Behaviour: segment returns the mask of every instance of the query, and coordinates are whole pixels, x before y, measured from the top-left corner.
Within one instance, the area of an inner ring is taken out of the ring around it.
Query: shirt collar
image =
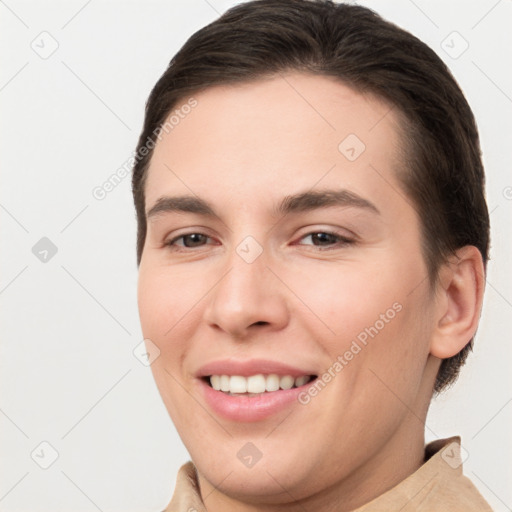
[[[384,510],[399,510],[403,512],[441,510],[463,510],[467,512],[478,511],[483,512],[492,511],[471,481],[463,475],[461,448],[459,435],[449,438],[437,440],[430,443],[425,447],[425,462],[420,468],[404,480],[383,494],[352,512],[380,512]],[[189,461],[180,468],[177,477],[175,490],[171,501],[164,512],[207,512],[200,494],[196,469],[193,462]]]

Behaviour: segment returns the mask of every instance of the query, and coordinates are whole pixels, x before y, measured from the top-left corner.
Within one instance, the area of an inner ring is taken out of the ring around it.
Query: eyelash
[[[306,244],[319,249],[319,251],[327,251],[355,244],[355,240],[331,231],[313,231],[306,234],[299,239],[302,240],[307,237],[318,234],[327,235],[331,237],[335,237],[338,241],[335,247],[330,247],[316,246],[312,244]],[[199,232],[192,232],[177,236],[164,244],[169,247],[174,251],[179,252],[187,252],[194,249],[194,247],[188,247],[190,248],[175,245],[175,242],[186,237],[194,235],[199,235],[211,238],[204,234]],[[302,245],[301,243],[296,245]]]

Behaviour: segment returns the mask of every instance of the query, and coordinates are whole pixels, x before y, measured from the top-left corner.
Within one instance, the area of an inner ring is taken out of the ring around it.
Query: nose
[[[274,331],[284,328],[289,323],[289,313],[287,305],[286,290],[273,271],[267,267],[267,260],[263,253],[255,261],[248,263],[234,251],[222,273],[224,275],[208,296],[208,301],[204,313],[204,318],[210,327],[222,331],[233,338],[242,339],[249,337],[251,333],[263,330]]]

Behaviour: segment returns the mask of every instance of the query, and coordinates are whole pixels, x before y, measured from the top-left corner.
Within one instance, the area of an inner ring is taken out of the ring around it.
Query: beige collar
[[[435,441],[428,444],[425,449],[425,462],[418,470],[394,487],[353,512],[381,512],[385,511],[416,512],[492,512],[492,510],[470,480],[463,475],[460,444],[460,437],[456,436],[449,438]],[[207,512],[199,491],[196,468],[190,460],[182,466],[178,472],[175,490],[171,501],[164,512]]]

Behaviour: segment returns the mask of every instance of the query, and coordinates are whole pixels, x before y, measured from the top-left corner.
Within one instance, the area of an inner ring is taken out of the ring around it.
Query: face
[[[363,96],[332,78],[291,73],[282,77],[233,86],[210,88],[194,96],[198,104],[156,144],[146,183],[147,235],[140,266],[138,297],[143,335],[161,351],[151,367],[163,401],[199,472],[203,489],[217,485],[219,495],[261,503],[281,503],[314,495],[348,481],[355,490],[360,479],[380,481],[402,442],[424,428],[415,416],[425,413],[425,369],[429,355],[433,306],[421,246],[419,220],[396,175],[401,164],[397,117],[388,105],[372,97]]]

